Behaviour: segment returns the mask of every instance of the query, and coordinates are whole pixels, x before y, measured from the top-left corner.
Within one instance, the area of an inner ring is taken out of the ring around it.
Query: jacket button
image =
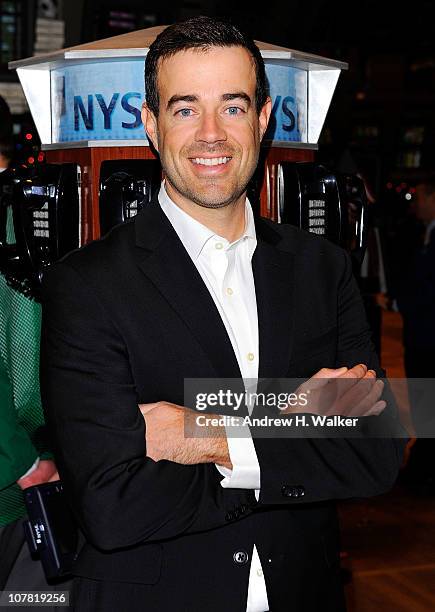
[[[286,497],[293,497],[294,495],[294,487],[287,485],[283,485],[281,491],[283,496]]]
[[[233,558],[234,562],[237,564],[242,565],[247,563],[249,559],[249,554],[245,551],[241,550],[234,553]]]
[[[305,495],[305,491],[304,487],[299,485],[295,486],[288,485],[284,485],[281,490],[283,496],[286,497],[291,497],[295,498],[302,497]]]

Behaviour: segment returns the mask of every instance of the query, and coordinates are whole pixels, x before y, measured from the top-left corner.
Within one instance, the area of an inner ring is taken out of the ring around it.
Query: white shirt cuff
[[[230,459],[233,466],[232,470],[220,465],[215,464],[217,469],[224,477],[220,484],[224,488],[249,489],[254,489],[257,501],[258,501],[260,489],[260,468],[254,444],[250,433],[249,426],[243,424],[241,419],[238,426],[225,426]]]
[[[28,476],[37,469],[40,460],[38,456],[33,465],[30,467],[28,471],[19,478],[19,480]]]

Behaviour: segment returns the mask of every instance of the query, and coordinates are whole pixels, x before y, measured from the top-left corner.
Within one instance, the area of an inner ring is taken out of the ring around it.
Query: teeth
[[[192,162],[199,165],[214,166],[221,164],[226,164],[229,160],[230,162],[231,157],[221,157],[219,158],[194,158],[193,157]]]

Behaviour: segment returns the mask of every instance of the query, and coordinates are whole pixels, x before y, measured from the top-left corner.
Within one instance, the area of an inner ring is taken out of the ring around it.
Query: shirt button
[[[262,577],[263,575],[263,573],[262,569],[257,569],[257,576]]]
[[[223,244],[220,242],[219,242],[215,244],[215,248],[219,250],[223,248]]]
[[[243,551],[238,551],[234,553],[233,558],[234,562],[241,565],[245,564],[248,562],[249,556],[247,552],[242,550]]]
[[[233,293],[233,289],[230,287],[229,286],[226,290],[226,291],[228,295],[232,295]]]
[[[251,352],[249,353],[248,353],[247,357],[248,361],[253,361],[254,359],[255,358],[253,353]]]

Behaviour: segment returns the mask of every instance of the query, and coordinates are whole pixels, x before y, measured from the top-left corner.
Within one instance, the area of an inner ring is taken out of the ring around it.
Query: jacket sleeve
[[[261,483],[260,504],[305,503],[357,497],[366,497],[383,493],[391,488],[397,477],[407,439],[406,433],[400,425],[394,399],[386,384],[383,396],[388,405],[380,416],[363,417],[363,436],[349,438],[337,437],[277,439],[253,438],[261,470]],[[338,340],[335,367],[345,366],[350,367],[362,363],[375,370],[379,378],[385,376],[375,352],[360,293],[353,275],[350,257],[343,251],[344,260],[343,271],[338,289],[337,305],[338,319]],[[378,432],[389,432],[385,436]]]
[[[98,548],[108,550],[124,547],[148,540],[161,540],[182,534],[210,529],[225,524],[234,508],[243,509],[236,516],[248,514],[256,502],[252,490],[227,490],[220,486],[221,477],[213,464],[182,465],[167,461],[154,461],[146,456],[144,419],[138,408],[138,400],[129,362],[129,354],[121,333],[112,321],[104,305],[73,267],[63,262],[52,267],[44,276],[41,348],[41,392],[44,410],[53,440],[57,465],[70,503],[80,525],[89,541]]]

